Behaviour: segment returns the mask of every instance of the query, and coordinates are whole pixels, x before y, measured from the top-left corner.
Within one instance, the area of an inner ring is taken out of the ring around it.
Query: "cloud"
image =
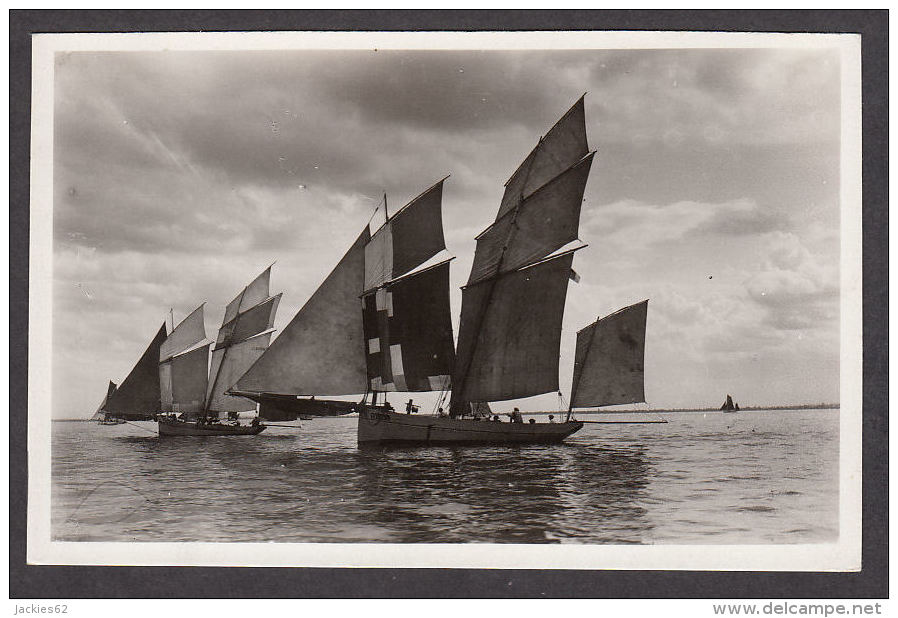
[[[602,85],[596,92],[600,123],[607,138],[612,141],[663,142],[668,144],[705,143],[771,144],[836,142],[839,138],[839,67],[837,54],[794,50],[677,50],[630,52],[612,52],[598,57],[592,64],[594,80]]]
[[[751,199],[745,198],[719,203],[684,201],[668,204],[647,204],[632,200],[625,200],[589,208],[583,217],[583,234],[592,235],[621,246],[642,246],[683,242],[705,242],[716,237],[750,236],[789,228],[791,224],[786,213],[773,211],[763,207]]]
[[[786,233],[773,233],[764,238],[767,258],[760,271],[748,280],[747,289],[750,297],[754,302],[768,310],[768,322],[775,328],[789,330],[809,329],[820,324],[834,324],[838,317],[839,279],[838,264],[821,259],[811,253],[798,236]]]

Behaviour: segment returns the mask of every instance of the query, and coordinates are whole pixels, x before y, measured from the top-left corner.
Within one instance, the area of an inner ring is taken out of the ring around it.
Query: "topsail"
[[[269,297],[270,266],[257,277],[228,305],[215,343],[205,402],[205,410],[215,412],[237,412],[255,410],[256,403],[247,399],[226,394],[234,384],[268,348],[277,308],[282,294]]]
[[[577,339],[571,396],[571,408],[644,402],[644,358],[647,305],[647,300],[620,310],[594,322],[577,333]]]
[[[593,154],[589,152],[586,135],[583,98],[581,97],[541,140],[508,181],[496,221],[477,237],[477,247],[469,281],[463,290],[462,311],[455,369],[453,376],[452,415],[467,414],[469,402],[513,399],[557,390],[561,323],[568,280],[571,275],[572,251],[556,252],[577,238],[581,205]]]

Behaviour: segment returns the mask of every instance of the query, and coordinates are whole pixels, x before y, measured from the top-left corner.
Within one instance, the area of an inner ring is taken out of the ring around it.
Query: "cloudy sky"
[[[275,327],[284,327],[356,237],[386,190],[392,211],[448,173],[443,204],[447,246],[454,255],[452,300],[456,329],[462,286],[469,272],[476,234],[494,219],[506,179],[541,136],[584,91],[590,147],[598,150],[586,191],[579,238],[590,245],[574,259],[582,281],[570,284],[565,317],[560,377],[562,390],[569,390],[575,332],[596,317],[649,297],[645,392],[650,406],[719,405],[728,392],[745,405],[839,400],[839,59],[835,52],[806,50],[745,50],[475,51],[118,52],[57,54],[55,71],[53,412],[56,417],[88,416],[105,393],[106,380],[122,381],[172,307],[177,321],[204,300],[208,334],[218,327],[227,301],[273,260],[272,292],[284,291]],[[526,403],[527,410],[556,406],[556,397],[548,394]]]

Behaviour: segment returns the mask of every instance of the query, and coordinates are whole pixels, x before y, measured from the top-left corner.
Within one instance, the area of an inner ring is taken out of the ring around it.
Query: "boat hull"
[[[416,415],[366,408],[360,412],[358,423],[358,441],[359,445],[376,444],[415,444],[419,445],[438,444],[540,444],[559,443],[582,427],[583,423],[575,421],[562,423],[515,423]]]
[[[231,390],[232,394],[243,396],[260,404],[259,411],[260,419],[268,421],[293,421],[304,417],[331,416],[338,416],[352,413],[356,411],[358,403],[338,400],[322,400],[298,397],[294,395],[284,395],[265,393],[254,393]]]
[[[256,435],[262,432],[266,427],[263,425],[247,426],[237,426],[222,424],[210,424],[198,425],[194,422],[160,420],[158,423],[159,436],[221,436],[244,435]]]

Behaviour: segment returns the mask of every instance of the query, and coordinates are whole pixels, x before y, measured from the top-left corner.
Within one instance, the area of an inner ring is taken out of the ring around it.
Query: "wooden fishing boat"
[[[558,443],[581,428],[584,423],[576,421],[561,423],[520,423],[420,415],[386,411],[381,408],[369,407],[360,413],[358,425],[358,444],[384,443],[407,444],[497,444],[505,443],[526,444],[539,444]]]
[[[158,419],[159,436],[188,435],[210,436],[227,435],[256,435],[264,429],[262,425],[242,426],[235,422],[226,424],[217,422],[218,418],[256,410],[256,403],[227,392],[238,378],[256,361],[269,346],[275,314],[281,295],[269,296],[270,266],[247,286],[228,304],[211,353],[211,366],[209,360],[211,342],[206,339],[202,305],[183,320],[166,339],[160,350],[159,373],[162,415]]]

